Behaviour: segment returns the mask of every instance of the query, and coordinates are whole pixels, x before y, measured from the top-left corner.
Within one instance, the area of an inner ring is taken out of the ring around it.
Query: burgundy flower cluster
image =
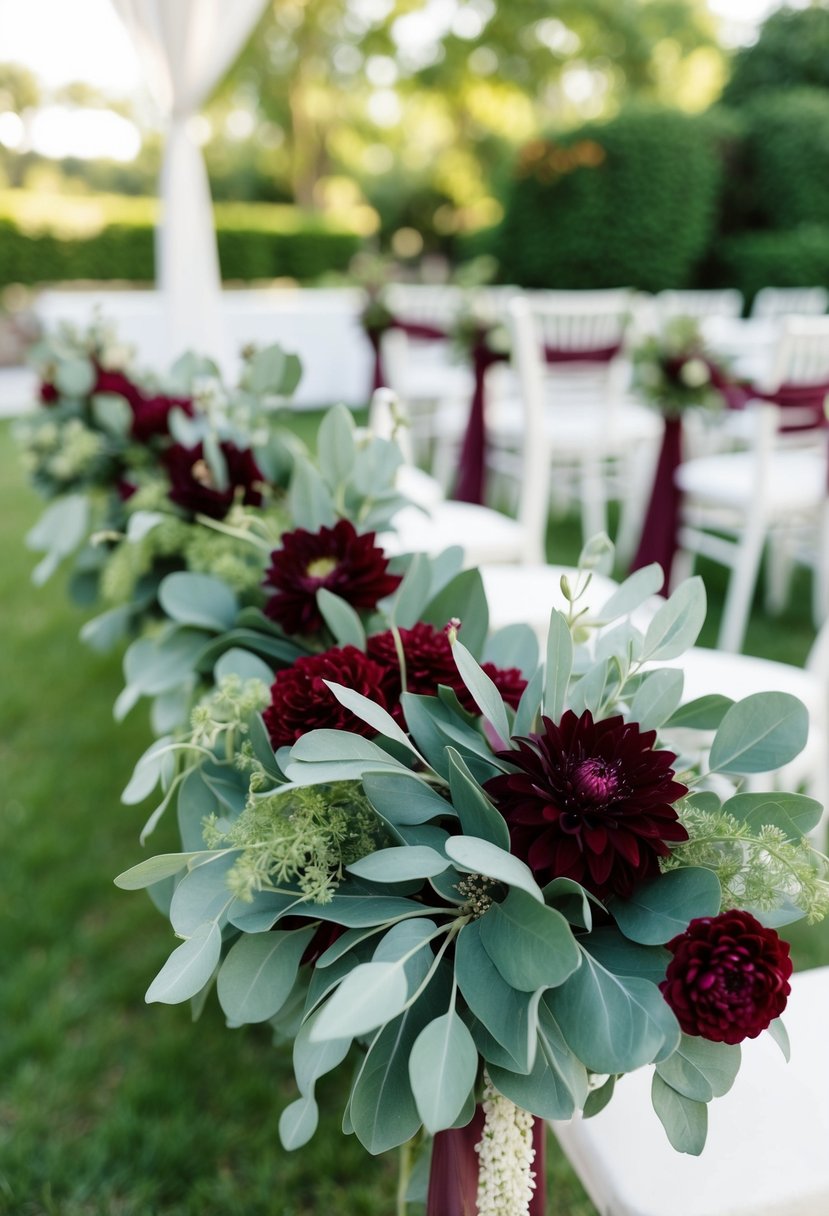
[[[667,945],[673,956],[660,989],[686,1034],[699,1036],[711,1041],[735,1044],[747,1038],[755,1038],[784,1010],[790,990],[789,980],[793,969],[788,946],[773,929],[764,927],[749,912],[731,909],[715,917],[697,918]]]
[[[320,632],[324,624],[316,599],[317,590],[323,588],[339,596],[356,609],[373,610],[381,599],[393,593],[400,584],[401,576],[387,573],[388,561],[382,549],[376,546],[374,532],[359,535],[351,522],[343,519],[331,527],[323,527],[315,534],[300,528],[284,534],[281,548],[273,552],[265,580],[265,589],[275,588],[275,594],[270,595],[265,607],[266,614],[290,634],[308,634]]]
[[[529,865],[540,885],[559,877],[570,877],[601,898],[611,895],[628,897],[639,884],[659,874],[658,858],[669,855],[670,843],[688,839],[672,805],[688,790],[673,779],[674,753],[654,749],[656,731],[644,732],[619,716],[596,722],[588,710],[579,717],[568,709],[558,725],[544,716],[542,733],[512,740],[517,747],[497,754],[517,770],[491,779],[484,785],[509,825],[512,851]]]
[[[227,469],[227,486],[220,490],[205,457],[202,443],[191,449],[175,443],[162,454],[161,459],[170,479],[169,498],[177,505],[188,511],[220,520],[225,517],[236,499],[240,498],[244,505],[261,507],[263,500],[261,488],[265,480],[250,449],[241,449],[231,442],[224,442],[219,445]]]
[[[158,394],[147,396],[142,389],[120,371],[107,371],[99,367],[97,371],[97,378],[93,393],[110,393],[120,395],[126,399],[132,412],[131,437],[140,443],[149,443],[152,439],[169,436],[169,415],[174,408],[180,408],[188,417],[193,415],[193,405],[191,399]]]
[[[366,736],[374,735],[373,729],[339,703],[324,681],[329,680],[355,690],[385,708],[397,721],[404,724],[400,698],[403,689],[400,665],[392,631],[387,631],[368,639],[367,654],[352,646],[330,649],[320,654],[300,658],[291,667],[277,673],[271,692],[271,704],[262,715],[274,747],[289,746],[310,730],[324,728],[342,729]],[[434,696],[441,684],[452,688],[466,709],[477,712],[474,702],[462,682],[452,657],[450,644],[444,632],[423,622],[411,628],[399,630],[406,666],[406,685],[409,692]],[[518,669],[501,669],[486,663],[483,667],[508,703],[516,707],[526,683]]]

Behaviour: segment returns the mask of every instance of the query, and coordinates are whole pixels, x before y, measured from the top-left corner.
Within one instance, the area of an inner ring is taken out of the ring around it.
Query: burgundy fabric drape
[[[478,1105],[472,1122],[463,1128],[451,1129],[437,1133],[434,1138],[426,1211],[426,1216],[477,1216],[478,1158],[475,1147],[481,1140],[484,1123],[483,1107]],[[529,1208],[530,1216],[545,1216],[546,1202],[546,1122],[537,1118],[533,1125],[534,1165],[536,1184]]]
[[[665,416],[663,436],[650,499],[644,521],[639,545],[630,568],[630,573],[654,562],[658,562],[662,567],[665,576],[664,589],[669,585],[671,569],[677,546],[677,536],[679,520],[680,493],[675,483],[675,474],[682,460],[682,420],[680,415]]]
[[[399,329],[415,340],[426,341],[447,340],[450,336],[449,332],[439,327],[424,323],[408,321],[392,316],[379,325],[363,325],[364,330],[372,347],[374,358],[372,380],[372,392],[387,386],[381,351],[383,333],[391,329]]]

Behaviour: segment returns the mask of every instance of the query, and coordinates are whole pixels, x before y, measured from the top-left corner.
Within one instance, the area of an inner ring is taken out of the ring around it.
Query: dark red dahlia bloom
[[[695,918],[686,929],[666,946],[674,954],[660,988],[684,1032],[716,1042],[735,1044],[746,1038],[755,1038],[784,1010],[790,990],[789,980],[793,970],[788,944],[772,929],[764,927],[747,911],[731,910],[714,917]]]
[[[39,390],[39,399],[43,405],[50,406],[56,403],[59,399],[59,394],[57,389],[53,383],[44,380],[40,383]]]
[[[613,894],[627,898],[640,883],[658,874],[658,858],[669,854],[669,842],[688,839],[672,805],[688,789],[673,780],[674,753],[653,749],[656,731],[641,732],[636,723],[625,723],[621,716],[595,722],[588,710],[578,717],[568,709],[557,726],[548,718],[542,718],[544,733],[513,740],[518,749],[499,752],[499,758],[509,761],[519,771],[490,779],[485,786],[509,825],[513,853],[527,862],[541,885],[557,877],[570,877],[601,898]]]
[[[462,706],[470,713],[479,712],[471,695],[464,685],[453,658],[451,645],[445,632],[421,621],[411,628],[399,630],[406,666],[406,690],[415,694],[435,696],[439,685],[447,686],[454,690]],[[402,690],[400,666],[393,633],[386,631],[367,639],[367,654],[387,669],[385,688],[388,701],[394,708],[395,717],[401,718],[399,700]],[[502,669],[489,662],[481,666],[493,681],[506,702],[516,709],[527,682],[518,669]]]
[[[190,449],[177,444],[171,446],[161,457],[169,476],[171,485],[169,496],[172,501],[184,509],[216,519],[224,519],[238,494],[245,505],[261,506],[263,499],[260,487],[265,481],[250,449],[240,449],[230,442],[222,442],[220,448],[227,466],[228,484],[224,491],[217,488],[211,471],[204,457],[202,444]]]
[[[266,603],[265,612],[290,634],[307,634],[321,630],[324,622],[316,603],[316,592],[323,587],[358,609],[373,610],[379,601],[398,587],[402,577],[387,573],[388,559],[375,542],[374,532],[358,535],[351,521],[340,520],[332,527],[323,527],[315,533],[300,529],[283,534],[281,549],[273,551],[264,586],[277,589]]]
[[[358,692],[386,708],[386,702],[381,686],[385,671],[354,646],[346,646],[298,659],[292,666],[278,672],[271,688],[271,704],[262,715],[274,748],[291,745],[302,735],[314,729],[341,729],[365,736],[376,734],[371,727],[341,705],[323,681],[334,681]]]

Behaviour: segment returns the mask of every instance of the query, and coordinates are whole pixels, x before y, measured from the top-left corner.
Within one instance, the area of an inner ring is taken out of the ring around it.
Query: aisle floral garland
[[[292,1049],[297,1096],[280,1114],[283,1147],[298,1150],[316,1132],[318,1080],[341,1066],[354,1075],[342,1126],[374,1154],[399,1147],[405,1164],[396,1210],[405,1212],[412,1147],[436,1155],[426,1212],[512,1216],[543,1211],[543,1172],[533,1169],[540,1121],[596,1114],[630,1070],[653,1066],[653,1105],[675,1149],[698,1154],[706,1141],[707,1101],[728,1091],[739,1070],[741,1041],[767,1031],[786,1049],[782,1023],[791,972],[788,948],[776,928],[797,919],[820,920],[829,906],[826,860],[807,841],[823,812],[810,797],[749,792],[744,777],[788,764],[807,740],[807,710],[788,693],[682,702],[683,672],[670,664],[695,643],[706,613],[702,582],[692,578],[654,611],[644,611],[663,575],[656,566],[637,571],[603,604],[593,595],[592,572],[613,555],[605,537],[586,546],[577,577],[563,583],[566,611],[552,610],[544,655],[531,628],[517,624],[491,634],[480,574],[464,568],[461,551],[389,559],[379,539],[402,502],[394,484],[401,458],[396,446],[360,431],[344,408],[325,415],[314,460],[265,431],[225,432],[191,395],[165,413],[172,436],[142,445],[140,488],[119,496],[117,484],[131,470],[123,406],[101,405],[102,395],[130,403],[125,391],[91,391],[88,368],[83,383],[56,370],[58,426],[77,422],[104,440],[62,478],[35,427],[28,438],[38,480],[56,494],[100,489],[124,511],[104,542],[109,562],[175,520],[227,541],[221,563],[199,568],[185,539],[152,557],[148,582],[123,587],[121,631],[98,626],[99,641],[138,631],[126,652],[118,716],[149,696],[158,737],[139,760],[122,798],[134,804],[159,791],[143,840],[168,810],[178,816],[182,851],[143,859],[116,880],[125,890],[148,888],[180,941],[146,992],[147,1002],[191,1002],[197,1013],[214,990],[230,1027],[267,1022]],[[84,534],[47,549],[48,567],[88,539]],[[264,500],[262,484],[278,487],[278,512]],[[234,486],[225,510],[212,496]],[[176,444],[190,449],[180,469]],[[257,575],[239,579],[238,561]]]

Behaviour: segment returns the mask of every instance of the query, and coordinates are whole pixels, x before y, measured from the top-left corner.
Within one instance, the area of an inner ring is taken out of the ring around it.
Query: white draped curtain
[[[163,297],[169,354],[173,358],[188,348],[198,350],[225,364],[229,355],[221,320],[221,283],[209,185],[202,153],[193,136],[193,119],[242,48],[267,0],[111,0],[133,40],[142,63],[150,91],[168,123],[160,187],[161,215],[156,237],[156,278]]]

